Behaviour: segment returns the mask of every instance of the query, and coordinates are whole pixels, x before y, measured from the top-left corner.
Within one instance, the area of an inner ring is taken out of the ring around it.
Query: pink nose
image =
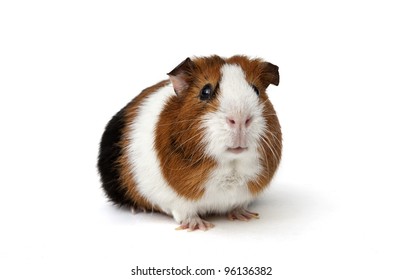
[[[231,117],[227,117],[226,120],[229,126],[229,127],[237,129],[248,127],[252,121],[252,117],[249,116],[245,118],[244,117],[232,116]]]
[[[246,128],[249,127],[252,121],[252,117],[247,115],[245,115],[246,117],[239,115],[229,115],[226,119],[227,124],[231,128],[232,132],[232,139],[231,148],[247,148],[247,138],[246,134],[247,134]]]

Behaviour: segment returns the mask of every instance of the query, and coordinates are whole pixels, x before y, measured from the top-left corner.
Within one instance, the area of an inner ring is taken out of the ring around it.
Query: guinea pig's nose
[[[229,127],[237,129],[236,128],[248,127],[252,121],[252,117],[250,116],[245,117],[239,116],[228,116],[226,119],[227,124],[228,122]]]

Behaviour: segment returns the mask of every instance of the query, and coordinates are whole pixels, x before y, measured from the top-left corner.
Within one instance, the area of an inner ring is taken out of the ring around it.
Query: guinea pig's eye
[[[260,93],[258,89],[255,85],[252,85],[253,90],[254,90],[258,97],[260,94]]]
[[[213,93],[213,90],[211,84],[208,84],[206,85],[201,89],[199,98],[202,100],[207,100],[211,98]]]

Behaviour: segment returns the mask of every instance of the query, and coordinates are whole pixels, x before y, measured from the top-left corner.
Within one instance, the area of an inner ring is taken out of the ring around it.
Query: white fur
[[[156,151],[154,147],[155,129],[161,112],[165,104],[169,98],[175,95],[172,85],[168,85],[160,89],[145,99],[138,109],[137,118],[130,124],[130,134],[129,157],[133,174],[138,187],[138,191],[153,204],[158,206],[164,211],[169,214],[171,213],[171,206],[180,198],[167,183],[162,174]]]
[[[222,67],[222,78],[220,83],[221,95],[219,99],[220,107],[218,111],[205,115],[204,122],[206,133],[205,141],[207,148],[207,153],[218,161],[218,165],[205,184],[205,192],[202,198],[196,201],[192,201],[178,195],[163,177],[156,151],[154,147],[155,129],[161,112],[168,99],[175,95],[172,85],[161,88],[143,101],[138,110],[137,117],[130,126],[130,137],[129,156],[133,173],[139,192],[152,203],[174,217],[176,221],[180,222],[186,219],[191,219],[206,213],[225,213],[237,207],[245,207],[254,199],[247,186],[247,181],[256,177],[261,169],[259,165],[259,156],[257,152],[257,138],[264,128],[265,123],[262,117],[262,107],[258,105],[258,98],[255,93],[245,79],[243,71],[238,66],[226,65]],[[230,129],[225,120],[228,113],[241,112],[253,114],[253,121],[247,131],[248,135],[249,147],[247,151],[237,155],[232,154],[226,150],[230,140]]]
[[[226,64],[221,68],[222,77],[220,83],[219,108],[216,112],[212,112],[204,116],[203,126],[206,130],[205,144],[207,149],[207,153],[219,161],[235,160],[254,159],[257,166],[259,155],[257,151],[260,137],[266,128],[265,120],[263,117],[263,105],[259,103],[259,98],[245,78],[243,70],[237,65]],[[233,139],[233,130],[227,123],[227,117],[232,115],[252,116],[252,121],[245,131],[246,135],[248,150],[239,155],[235,155],[227,151],[227,148],[232,147]]]
[[[222,67],[221,71],[222,77],[220,81],[219,109],[204,116],[203,126],[206,131],[204,142],[207,154],[215,158],[218,163],[218,167],[212,175],[206,186],[206,196],[211,194],[210,199],[216,203],[220,203],[225,202],[228,208],[233,205],[246,206],[251,202],[253,198],[247,187],[247,181],[255,179],[261,171],[260,160],[260,156],[257,150],[260,136],[264,132],[266,125],[262,114],[264,106],[259,103],[258,97],[245,78],[245,74],[239,66],[227,64]],[[246,134],[248,150],[238,154],[233,154],[226,149],[232,147],[233,139],[233,130],[226,121],[227,117],[232,115],[252,116],[252,121],[246,130]],[[215,199],[216,193],[222,191],[222,196]]]

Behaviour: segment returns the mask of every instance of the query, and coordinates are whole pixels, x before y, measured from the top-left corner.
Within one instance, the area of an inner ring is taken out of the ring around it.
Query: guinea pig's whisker
[[[275,142],[277,141],[271,141],[271,139],[267,137],[262,137],[264,138],[263,141],[268,145],[269,142],[269,147],[273,149],[275,153],[275,157],[276,155],[278,159],[280,158],[280,154],[277,151],[277,149],[281,149],[281,147]]]
[[[182,143],[173,149],[169,155],[166,159],[163,165],[164,166],[166,166],[167,162],[167,159],[171,157],[174,153],[181,149],[185,144],[197,137],[201,136],[203,133],[203,131],[201,131],[199,132]],[[187,130],[183,131],[180,132],[186,132]],[[172,168],[171,170],[173,170]]]
[[[191,161],[192,166],[194,164],[196,164],[201,161],[205,161],[206,160],[202,157],[204,157],[203,155],[198,158],[199,159],[194,159],[194,156],[195,152],[191,155],[190,159]],[[169,170],[179,171],[187,169],[188,166],[186,166],[182,168],[170,168],[169,166]],[[202,151],[201,150],[199,147],[198,150],[195,151]],[[175,151],[171,152],[174,153],[174,152]]]
[[[272,148],[273,154],[276,160],[276,163],[279,164],[280,158],[280,152],[279,154],[278,149],[273,146],[272,143],[269,138],[267,138],[271,145],[270,144],[270,148]]]
[[[263,146],[260,142],[259,145],[259,146],[263,154],[264,158],[264,159],[268,161],[268,156],[266,152],[266,148],[265,150]]]
[[[204,153],[205,146],[197,145],[197,147],[193,153],[191,159],[193,164],[198,164],[200,161],[202,166],[208,158],[207,157]],[[202,155],[198,159],[194,161],[194,156],[196,152],[201,154]]]
[[[190,130],[194,128],[193,127],[198,123],[194,123],[184,129],[178,131],[171,134],[172,135],[179,135],[189,132],[187,131],[192,131]]]
[[[198,164],[200,161],[202,166],[208,158],[207,157],[204,153],[205,146],[204,145],[200,145],[200,143],[197,143],[196,147],[193,152],[190,158],[192,164]],[[197,153],[201,154],[200,155],[198,159],[194,159],[194,155]]]
[[[269,160],[266,149],[265,150],[263,146],[262,148],[264,152],[266,161],[263,163],[264,165],[268,170],[269,172],[269,165],[270,167]],[[262,144],[261,145],[262,147]]]
[[[261,103],[263,105],[266,103],[270,102],[268,98]],[[265,106],[264,109],[265,111]]]
[[[273,138],[274,141],[275,139],[275,143],[278,149],[279,147],[279,150],[282,146],[281,147],[281,142],[275,134],[270,131],[271,130],[266,129],[265,132],[270,134]]]
[[[264,106],[261,107],[263,107],[262,110],[263,108],[263,113],[270,113],[268,114],[266,115],[268,116],[277,116],[277,115],[276,113],[272,113],[272,111],[271,111]],[[269,102],[269,99],[265,100],[261,105],[265,105],[264,104]]]
[[[264,166],[268,169],[268,173],[270,172],[269,168],[268,159],[264,147],[260,144],[259,143],[259,148],[263,151],[264,155],[265,158],[261,159],[263,162],[262,164],[260,161],[259,166],[263,164],[262,168],[264,168]],[[265,173],[264,174],[260,174],[262,175],[258,177],[256,182],[260,184],[261,185],[263,184],[263,180],[264,180],[266,176]]]
[[[264,128],[263,132],[266,134],[270,134],[274,139],[276,141],[280,143],[282,142],[278,139],[278,138],[276,134],[275,134],[268,128]]]
[[[270,140],[268,139],[270,138],[265,138],[264,136],[262,137],[261,138],[261,139],[266,145],[270,150],[276,162],[279,163],[279,157],[276,152],[276,150],[272,147],[271,143],[272,144]]]

